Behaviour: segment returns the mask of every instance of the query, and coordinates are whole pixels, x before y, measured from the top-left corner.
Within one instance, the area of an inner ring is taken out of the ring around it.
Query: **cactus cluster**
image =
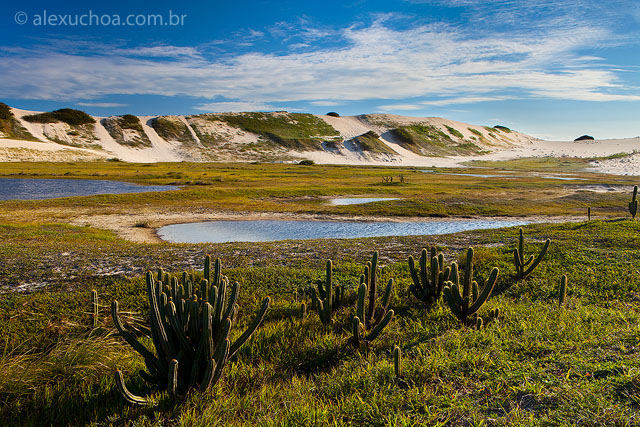
[[[341,306],[344,298],[344,285],[339,285],[334,287],[332,277],[332,261],[327,259],[326,266],[325,282],[319,280],[317,287],[319,296],[316,297],[316,305],[319,316],[324,325],[330,325],[333,321],[332,316],[333,312]]]
[[[393,286],[393,279],[389,279],[382,298],[381,304],[377,308],[377,275],[378,251],[373,254],[372,260],[367,263],[361,276],[356,303],[356,313],[352,320],[351,331],[352,333],[351,342],[355,347],[359,347],[362,342],[369,342],[377,338],[384,329],[390,322],[395,312],[388,309]]]
[[[550,244],[550,239],[547,239],[537,257],[531,255],[525,262],[524,253],[524,237],[522,227],[519,230],[519,237],[518,248],[513,250],[515,269],[516,267],[516,279],[519,280],[524,278],[527,276],[537,267],[544,257]]]
[[[638,206],[638,202],[637,197],[638,187],[634,186],[633,194],[632,199],[628,206],[630,214],[632,215],[632,219],[635,219],[636,213],[637,215]]]
[[[415,297],[424,303],[428,309],[437,302],[441,295],[445,282],[449,280],[451,269],[450,267],[444,268],[444,255],[440,253],[436,255],[436,248],[431,246],[429,255],[427,249],[423,248],[419,261],[419,270],[416,268],[414,258],[410,256],[408,262],[413,284],[409,288]],[[428,271],[428,263],[430,263],[430,271]]]
[[[155,354],[144,345],[123,324],[119,317],[117,301],[113,301],[111,310],[114,323],[121,336],[137,351],[143,356],[148,372],[142,369],[139,374],[148,382],[168,391],[172,399],[195,388],[205,390],[217,383],[227,362],[253,334],[262,321],[270,304],[270,297],[264,298],[260,311],[244,333],[231,344],[230,332],[237,319],[239,286],[237,281],[230,285],[228,280],[221,272],[221,264],[219,258],[211,271],[211,258],[206,256],[204,268],[204,277],[197,287],[193,276],[183,273],[181,282],[159,269],[156,280],[151,272],[146,273],[147,294],[149,301],[150,336],[155,348]],[[143,404],[148,400],[134,395],[127,390],[122,374],[118,369],[115,376],[118,389],[127,401],[134,404]]]
[[[467,250],[466,261],[464,269],[464,276],[461,284],[459,275],[457,263],[452,263],[451,267],[450,280],[446,282],[443,292],[445,300],[453,313],[461,322],[464,326],[475,326],[478,328],[482,327],[482,319],[477,317],[477,313],[480,308],[486,301],[490,295],[496,283],[499,271],[497,267],[493,268],[486,282],[483,286],[479,286],[477,282],[473,280],[473,260],[474,252],[472,247]]]

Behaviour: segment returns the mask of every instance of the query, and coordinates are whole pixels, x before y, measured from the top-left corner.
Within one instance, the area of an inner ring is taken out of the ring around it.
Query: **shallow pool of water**
[[[157,230],[159,237],[167,241],[177,243],[205,243],[274,241],[293,239],[325,239],[420,235],[432,235],[445,234],[477,229],[487,229],[528,224],[532,221],[520,220],[443,220],[423,222],[377,222],[290,220],[226,220],[168,225]]]
[[[400,198],[372,198],[356,197],[351,198],[334,198],[329,200],[329,203],[333,205],[340,206],[345,205],[362,204],[375,202],[397,200]]]
[[[161,191],[177,190],[179,187],[171,186],[153,185],[151,186],[141,185],[125,182],[103,180],[65,179],[25,179],[3,178],[0,181],[0,200],[31,200],[78,196],[86,196],[102,194],[116,194]]]

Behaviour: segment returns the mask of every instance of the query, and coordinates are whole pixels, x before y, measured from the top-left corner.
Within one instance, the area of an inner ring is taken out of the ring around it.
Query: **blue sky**
[[[98,116],[130,113],[139,115],[188,114],[218,111],[263,111],[282,110],[319,113],[336,111],[343,115],[380,112],[416,116],[439,116],[475,124],[490,125],[501,124],[542,138],[571,139],[586,133],[600,138],[640,136],[640,2],[636,0],[495,0],[275,1],[214,1],[200,2],[74,2],[4,2],[0,32],[0,100],[18,108],[44,110],[66,107],[79,108]],[[165,24],[172,13],[174,25],[161,25],[148,15],[161,15]],[[118,20],[140,25],[105,25]]]

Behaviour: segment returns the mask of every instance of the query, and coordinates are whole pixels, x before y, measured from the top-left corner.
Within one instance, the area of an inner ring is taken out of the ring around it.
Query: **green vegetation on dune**
[[[477,154],[483,151],[481,148],[470,142],[462,143],[453,140],[449,135],[432,125],[417,125],[401,126],[390,131],[395,140],[404,148],[421,155],[430,156],[464,155],[469,154]],[[459,138],[463,135],[452,128],[456,132],[460,134],[460,136],[450,131],[454,136]]]
[[[34,123],[51,123],[62,122],[73,126],[77,126],[95,123],[95,119],[84,112],[79,110],[67,108],[63,108],[55,111],[24,116],[23,119]]]
[[[151,147],[151,142],[146,134],[138,117],[133,115],[127,114],[128,115],[110,117],[102,119],[101,123],[105,127],[113,139],[120,144],[135,147]]]
[[[35,141],[38,140],[24,128],[15,117],[8,104],[0,103],[0,137],[3,137],[16,139],[31,140]]]
[[[397,155],[395,151],[389,147],[382,141],[380,139],[379,135],[372,131],[365,132],[366,133],[356,137],[352,140],[358,149],[366,153],[380,154]]]
[[[168,141],[177,141],[185,143],[195,143],[193,137],[186,124],[176,118],[162,117],[159,117],[152,119],[150,124],[160,137]]]
[[[322,150],[321,142],[328,138],[339,136],[338,132],[323,120],[311,114],[299,113],[275,112],[277,113],[250,113],[203,115],[204,118],[215,121],[222,121],[246,131],[257,134],[282,147],[299,151],[305,151]]]

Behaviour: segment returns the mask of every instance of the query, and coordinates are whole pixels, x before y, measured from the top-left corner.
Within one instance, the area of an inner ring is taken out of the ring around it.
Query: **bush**
[[[9,120],[13,119],[13,114],[10,108],[7,104],[1,103],[0,104],[0,119]]]
[[[340,117],[340,115],[336,112],[329,112],[325,115],[335,117]]]
[[[495,125],[494,128],[495,129],[508,133],[512,132],[511,131],[511,129],[505,126],[499,125]]]
[[[454,128],[450,126],[445,125],[446,128],[450,134],[458,138],[463,139],[464,137],[464,135],[460,132]]]
[[[120,126],[124,129],[129,129],[141,131],[143,130],[141,124],[139,120],[136,116],[130,114],[126,114],[126,115],[121,116],[119,120]]]
[[[315,162],[312,160],[308,159],[304,159],[297,163],[300,165],[310,166],[315,165]]]
[[[575,139],[574,141],[594,140],[595,138],[592,136],[588,135],[584,135]]]
[[[92,124],[96,121],[90,116],[84,112],[79,110],[65,108],[49,112],[41,113],[22,117],[29,122],[38,123],[50,123],[63,122],[70,125],[77,125]]]

